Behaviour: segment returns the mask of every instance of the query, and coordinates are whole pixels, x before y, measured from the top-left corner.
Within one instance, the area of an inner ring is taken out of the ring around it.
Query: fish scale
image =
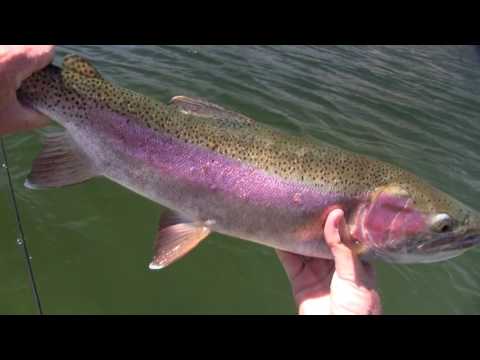
[[[326,212],[333,207],[341,207],[345,212],[350,232],[356,243],[356,250],[362,256],[400,262],[423,262],[443,260],[466,251],[461,241],[468,238],[473,247],[478,232],[479,216],[477,212],[407,171],[387,163],[326,144],[315,139],[289,134],[204,100],[177,96],[165,104],[108,82],[86,59],[73,55],[65,58],[62,68],[51,65],[27,79],[18,91],[18,98],[23,104],[43,113],[65,127],[66,133],[61,137],[64,159],[76,158],[76,167],[84,167],[71,172],[72,165],[52,164],[45,160],[48,148],[39,157],[27,184],[30,188],[55,187],[62,183],[62,176],[69,176],[64,181],[69,184],[95,176],[104,176],[172,210],[166,217],[175,219],[175,223],[161,221],[155,239],[155,255],[150,268],[164,267],[189,252],[212,230],[307,256],[332,258],[323,240],[322,227]],[[440,238],[451,247],[440,251],[430,247],[428,252],[409,244],[422,244],[422,240],[431,242]],[[451,222],[454,229],[447,234],[435,230],[439,226],[434,219]],[[379,217],[385,221],[372,221],[372,216]]]

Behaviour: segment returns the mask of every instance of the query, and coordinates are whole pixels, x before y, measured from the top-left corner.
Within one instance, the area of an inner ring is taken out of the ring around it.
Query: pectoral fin
[[[154,256],[152,261],[149,265],[150,270],[156,270],[161,269],[169,265],[184,256],[194,248],[205,238],[209,235],[211,231],[205,222],[191,222],[174,213],[169,213],[165,216],[161,218],[154,244]]]
[[[177,107],[182,113],[207,118],[218,119],[230,121],[234,124],[253,125],[255,121],[242,114],[226,109],[218,105],[199,98],[192,98],[184,96],[175,96],[170,100],[169,104]]]

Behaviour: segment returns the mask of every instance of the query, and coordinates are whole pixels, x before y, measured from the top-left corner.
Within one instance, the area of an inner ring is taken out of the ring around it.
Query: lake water
[[[245,114],[259,121],[293,132],[312,135],[321,140],[394,163],[414,172],[478,210],[480,205],[480,51],[472,46],[61,46],[57,48],[56,64],[69,52],[89,57],[105,77],[123,86],[165,102],[175,95],[202,97]],[[105,179],[97,179],[78,186],[42,191],[30,191],[22,186],[40,146],[38,133],[33,132],[5,137],[14,185],[44,312],[48,314],[295,314],[296,310],[286,277],[272,249],[237,239],[215,234],[182,260],[159,272],[148,271],[154,233],[161,207]],[[450,261],[425,265],[396,265],[376,263],[380,292],[386,314],[480,314],[480,251],[475,249]],[[0,244],[0,314],[35,314],[36,309],[22,252],[16,241],[15,215],[9,197],[7,179],[3,170],[0,177],[0,226],[2,233]]]

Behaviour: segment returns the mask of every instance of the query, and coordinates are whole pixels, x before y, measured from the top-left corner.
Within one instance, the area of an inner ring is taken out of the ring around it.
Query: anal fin
[[[154,243],[154,257],[148,267],[152,270],[159,270],[169,265],[182,257],[188,253],[194,248],[205,238],[209,235],[211,231],[205,222],[191,222],[172,212],[169,212],[163,216],[159,224],[158,229]]]
[[[71,185],[83,182],[97,175],[91,162],[76,146],[71,138],[65,131],[46,134],[43,138],[43,147],[41,152],[33,162],[31,171],[24,184],[28,189],[40,189],[60,187]]]

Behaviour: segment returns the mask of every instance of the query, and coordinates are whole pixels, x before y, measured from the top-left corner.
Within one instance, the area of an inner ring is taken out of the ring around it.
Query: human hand
[[[349,241],[343,211],[339,209],[335,209],[328,215],[324,229],[325,240],[335,259],[331,260],[307,257],[283,251],[277,250],[278,256],[289,278],[295,300],[299,308],[299,314],[336,315],[344,314],[361,315],[381,314],[381,305],[380,298],[376,289],[376,280],[374,270],[370,264],[362,262],[342,240]]]
[[[33,73],[40,70],[49,64],[53,60],[54,52],[54,46],[50,45],[0,45],[0,134],[5,134],[20,131],[28,130],[47,125],[49,121],[47,117],[33,110],[23,107],[18,101],[16,95],[16,91],[20,86],[22,81],[29,77]]]

